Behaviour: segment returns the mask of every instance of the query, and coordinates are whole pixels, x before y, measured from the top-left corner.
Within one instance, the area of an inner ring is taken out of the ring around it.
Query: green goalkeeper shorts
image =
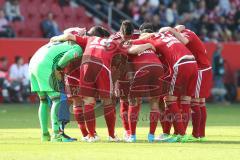
[[[59,82],[52,73],[34,72],[30,72],[31,89],[32,92],[60,92],[60,86]]]

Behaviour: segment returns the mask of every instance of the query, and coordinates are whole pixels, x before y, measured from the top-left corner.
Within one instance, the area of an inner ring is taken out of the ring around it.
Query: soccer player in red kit
[[[86,124],[84,116],[83,104],[82,97],[79,96],[79,90],[80,92],[79,84],[80,74],[81,58],[78,58],[73,61],[66,67],[64,76],[65,84],[65,90],[68,98],[73,104],[73,111],[76,122],[77,120],[78,125],[83,137],[82,136],[82,141],[87,141],[88,139],[88,131],[86,127]],[[88,33],[88,35],[97,36],[101,36],[96,32],[92,32],[94,31],[94,27],[87,32],[88,31],[84,28],[81,28],[76,27],[72,28],[69,28],[65,30],[64,31],[65,34],[71,33],[72,34],[82,36]],[[95,139],[99,139],[99,138],[96,132],[95,133]]]
[[[130,47],[123,47],[123,45],[116,40],[100,38],[101,37],[77,36],[69,34],[59,38],[62,40],[72,40],[81,46],[85,47],[84,55],[81,66],[80,71],[80,93],[83,97],[84,107],[91,106],[92,109],[94,109],[95,101],[96,96],[100,98],[104,101],[104,114],[106,122],[108,127],[109,137],[109,141],[120,141],[115,135],[115,120],[116,122],[115,106],[112,102],[114,81],[111,77],[115,77],[116,73],[122,72],[116,69],[113,73],[111,70],[117,66],[112,66],[111,62],[115,56],[126,57],[126,53],[132,54],[139,53],[145,50],[153,47],[150,43],[141,45],[134,45]],[[88,115],[88,111],[85,110],[86,113],[85,116],[87,123],[87,127],[89,131],[89,142],[93,142],[94,140],[95,123],[91,119],[92,115]]]
[[[129,100],[128,98],[130,85],[130,81],[127,76],[127,72],[125,77],[123,75],[122,79],[118,80],[118,85],[117,89],[120,93],[120,114],[123,126],[125,130],[123,137],[124,141],[128,141],[130,135],[135,135],[138,118],[139,113],[141,106],[141,101],[139,97],[133,105],[132,101],[129,105]],[[134,29],[132,22],[128,20],[126,20],[122,22],[120,29],[120,31],[110,36],[111,39],[117,40],[121,42],[122,41],[127,41],[132,39],[136,39],[139,37],[140,33]],[[135,56],[128,56],[130,62],[128,68],[130,71],[134,64],[131,63]]]
[[[148,139],[149,142],[153,142],[155,140],[154,136],[155,132],[160,116],[159,100],[159,96],[162,96],[166,94],[166,91],[164,85],[166,85],[163,80],[164,75],[164,71],[163,66],[158,56],[155,52],[155,51],[148,49],[132,58],[131,62],[133,63],[133,70],[134,76],[130,86],[130,97],[135,99],[143,97],[149,98],[148,99],[150,103],[150,112],[149,116],[150,126],[149,130]],[[128,141],[130,142],[134,142],[136,138],[136,135],[131,135],[131,136]],[[141,30],[140,26],[141,34],[148,32],[148,30]]]
[[[171,75],[170,86],[168,95],[164,97],[167,109],[167,115],[170,116],[177,136],[167,140],[169,142],[175,142],[177,141],[186,142],[188,138],[185,134],[185,130],[182,118],[182,115],[180,111],[180,107],[177,102],[180,98],[181,100],[184,95],[184,99],[188,98],[190,101],[194,93],[194,89],[196,81],[197,75],[197,65],[193,55],[191,53],[181,42],[170,33],[166,32],[167,33],[161,33],[153,34],[145,40],[136,40],[133,44],[150,43],[156,48],[156,52],[161,55],[160,58],[163,58],[168,64],[169,68],[171,71]],[[169,134],[170,131],[164,131],[164,133]]]
[[[174,28],[169,28],[169,31],[173,33],[175,37],[179,39],[193,54],[197,62],[198,66],[198,76],[197,83],[195,89],[195,94],[193,99],[192,100],[191,108],[192,110],[192,122],[193,128],[192,135],[193,136],[189,137],[189,141],[198,141],[200,137],[201,142],[205,140],[205,131],[207,115],[206,108],[205,99],[209,97],[212,84],[212,67],[206,52],[206,49],[203,43],[199,38],[194,32],[190,30],[185,28],[185,26],[181,25],[179,25]]]

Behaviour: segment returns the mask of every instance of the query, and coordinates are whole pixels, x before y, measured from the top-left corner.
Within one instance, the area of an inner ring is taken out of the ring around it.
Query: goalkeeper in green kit
[[[29,69],[31,81],[31,88],[32,92],[37,92],[40,100],[39,110],[38,112],[40,124],[42,132],[42,141],[50,141],[50,135],[48,129],[48,111],[49,105],[47,97],[52,101],[51,112],[51,124],[53,132],[51,139],[52,142],[59,142],[64,141],[64,137],[59,133],[59,128],[58,113],[60,105],[60,93],[61,89],[59,80],[61,79],[60,69],[61,71],[70,61],[74,59],[82,56],[82,50],[80,46],[70,41],[65,42],[51,42],[41,47],[33,56],[30,61],[29,65]]]

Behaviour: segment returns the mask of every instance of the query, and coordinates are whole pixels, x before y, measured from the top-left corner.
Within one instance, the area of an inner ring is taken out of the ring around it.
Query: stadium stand
[[[61,8],[57,0],[21,0],[20,2],[19,0],[21,14],[23,15],[24,19],[23,21],[15,21],[11,23],[12,28],[15,30],[17,38],[18,37],[42,37],[43,35],[40,25],[41,21],[45,18],[50,11],[53,12],[55,20],[56,20],[59,25],[61,30],[62,30],[69,27],[76,26],[85,27],[89,27],[93,25],[94,24],[93,20],[90,16],[86,14],[86,10],[82,7],[80,6],[76,8],[71,7],[67,6]],[[0,7],[3,7],[5,2],[6,1],[2,0],[0,2]]]
[[[162,26],[174,25],[178,23],[184,24],[189,28],[195,31],[205,41],[210,41],[214,40],[223,41],[235,41],[240,40],[240,0],[182,0],[184,1],[176,0],[97,0],[72,0],[68,2],[75,2],[78,6],[66,5],[59,6],[60,1],[56,0],[19,0],[21,14],[25,20],[21,21],[12,22],[11,26],[15,31],[17,37],[42,37],[43,33],[41,32],[40,23],[47,15],[50,11],[53,12],[55,20],[58,23],[61,30],[71,26],[89,27],[95,23],[94,18],[97,17],[104,26],[110,26],[117,31],[122,19],[131,19],[135,21],[135,25],[138,26],[144,21],[152,21],[157,29]],[[0,8],[4,7],[6,0],[0,0]]]

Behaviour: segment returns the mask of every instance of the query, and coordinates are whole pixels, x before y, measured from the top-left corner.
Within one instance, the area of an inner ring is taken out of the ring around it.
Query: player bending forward
[[[189,103],[194,93],[194,89],[197,77],[197,65],[193,55],[191,53],[183,44],[170,33],[167,32],[165,33],[150,34],[142,39],[146,40],[138,40],[134,41],[135,44],[150,43],[156,48],[156,52],[161,55],[160,58],[167,62],[169,68],[171,72],[171,75],[169,80],[170,84],[168,95],[164,97],[166,105],[166,112],[168,117],[170,115],[169,124],[173,124],[175,131],[176,135],[166,139],[169,142],[185,142],[188,140],[188,136],[185,133],[185,129],[183,121],[180,110],[182,103],[180,104],[176,103],[179,101],[185,101]],[[164,125],[164,133],[169,135],[171,130],[165,130],[165,125],[169,122],[167,121]]]
[[[206,49],[203,43],[200,39],[194,32],[190,30],[185,28],[185,26],[181,25],[179,25],[174,28],[168,27],[163,28],[162,31],[169,31],[184,44],[185,44],[188,49],[192,52],[197,62],[198,68],[198,76],[197,83],[195,89],[195,94],[193,98],[192,99],[191,107],[192,113],[192,123],[193,129],[192,134],[189,138],[189,141],[204,141],[206,140],[205,135],[205,131],[207,115],[206,109],[205,98],[209,97],[212,84],[212,69],[211,64],[207,55]],[[188,118],[186,122],[186,126],[184,127],[187,127],[188,122],[189,118]]]
[[[130,47],[125,47],[119,42],[115,40],[97,37],[93,36],[94,37],[84,36],[78,36],[70,34],[59,37],[59,40],[70,40],[75,41],[81,46],[85,48],[84,55],[87,59],[83,61],[80,70],[80,95],[83,96],[84,108],[91,106],[93,110],[96,103],[94,98],[98,97],[103,100],[104,108],[104,114],[106,122],[108,127],[109,137],[109,141],[119,141],[115,134],[115,119],[116,121],[115,105],[112,101],[113,93],[113,89],[114,83],[118,78],[117,74],[119,70],[115,68],[120,65],[114,66],[112,63],[113,59],[117,56],[120,58],[125,56],[126,58],[127,53],[132,54],[137,54],[149,48],[155,48],[149,43],[142,45],[134,45]],[[93,115],[87,115],[86,119],[87,121],[87,126],[89,133],[89,142],[94,142],[95,122],[91,120]]]
[[[31,88],[32,92],[37,92],[40,100],[39,110],[38,112],[40,124],[42,132],[42,141],[50,141],[50,135],[48,129],[48,111],[49,105],[47,99],[48,96],[52,102],[51,109],[51,118],[52,132],[51,141],[54,142],[67,141],[59,132],[59,128],[58,113],[60,105],[60,85],[59,81],[61,78],[60,74],[58,70],[61,70],[65,66],[66,66],[69,61],[77,57],[82,56],[82,51],[81,47],[74,43],[69,41],[63,43],[59,42],[51,42],[45,45],[38,50],[33,56],[30,61],[29,68],[31,83]]]

